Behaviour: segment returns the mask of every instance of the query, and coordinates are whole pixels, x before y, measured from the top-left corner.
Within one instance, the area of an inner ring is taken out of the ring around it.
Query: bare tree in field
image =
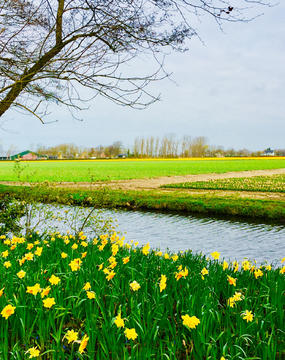
[[[199,136],[199,137],[194,138],[191,144],[191,156],[196,157],[202,157],[206,155],[206,151],[209,145],[209,140],[207,137],[203,136]]]
[[[140,140],[140,157],[143,157],[144,156],[145,144],[145,140],[143,136]]]
[[[117,141],[112,144],[113,148],[113,150],[114,156],[118,156],[120,154],[122,149],[123,149],[123,145],[122,141]]]
[[[146,139],[145,153],[146,157],[149,157],[149,146],[150,146],[149,142],[149,138]]]
[[[17,151],[18,147],[17,145],[13,144],[11,144],[6,152],[6,157],[8,158],[14,154],[12,153],[15,153]]]
[[[182,137],[181,144],[181,156],[184,157],[189,157],[190,155],[190,149],[192,140],[191,136],[187,135],[185,135]]]
[[[159,0],[40,0],[0,0],[0,117],[10,108],[26,111],[41,119],[47,112],[47,106],[53,103],[71,108],[80,109],[85,100],[81,95],[84,88],[90,89],[94,96],[98,94],[122,105],[143,108],[158,99],[147,92],[145,85],[158,78],[158,73],[148,74],[142,73],[143,69],[137,69],[135,76],[125,72],[125,64],[142,54],[153,55],[156,60],[163,49],[185,51],[185,40],[197,35],[190,22],[192,16],[202,19],[203,15],[214,16],[219,26],[225,21],[245,21],[247,5],[262,4],[262,0],[240,0],[237,7],[224,0],[175,0],[171,1]],[[162,77],[167,76],[162,71]]]
[[[134,157],[138,157],[139,155],[139,150],[140,144],[139,146],[140,141],[139,137],[136,137],[135,139],[133,151]]]
[[[154,150],[155,153],[156,158],[159,154],[159,141],[160,141],[159,137],[157,137],[155,143],[155,152]]]
[[[149,148],[149,156],[152,157],[153,157],[154,153],[154,137],[152,136],[150,137]]]

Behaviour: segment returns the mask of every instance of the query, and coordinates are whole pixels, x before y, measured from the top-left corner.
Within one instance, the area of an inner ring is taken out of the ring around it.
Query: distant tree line
[[[79,146],[73,143],[65,143],[50,147],[40,144],[35,145],[31,143],[27,150],[33,151],[40,155],[44,155],[51,159],[73,159],[108,158],[115,158],[119,156],[138,158],[173,158],[180,157],[184,158],[189,157],[238,157],[261,156],[267,148],[262,151],[256,151],[252,152],[247,149],[236,150],[232,148],[225,150],[223,146],[210,145],[208,137],[203,136],[193,137],[186,135],[179,139],[176,134],[171,133],[165,135],[161,138],[157,136],[141,137],[136,137],[133,145],[129,148],[125,148],[122,141],[116,141],[107,146],[99,145],[95,147],[89,147]],[[0,138],[0,156],[5,156],[9,157],[19,149],[13,143],[4,151],[4,145]],[[285,149],[278,149],[273,151],[275,156],[285,156]]]
[[[223,146],[210,145],[208,138],[204,136],[192,137],[188,135],[184,135],[180,140],[175,134],[171,133],[172,134],[167,134],[162,138],[150,136],[151,137],[136,137],[135,140],[132,155],[137,158],[150,157],[160,157],[164,158],[179,157],[218,157],[243,156],[247,157],[252,156],[261,156],[264,151],[258,151],[252,152],[246,149],[236,150],[232,148],[225,150]]]
[[[74,159],[79,158],[111,158],[116,157],[122,152],[123,148],[123,143],[120,141],[116,141],[111,145],[107,146],[99,145],[96,147],[89,147],[79,146],[73,143],[66,143],[51,147],[47,147],[41,144],[37,144],[34,151],[39,154],[48,156],[50,158]]]

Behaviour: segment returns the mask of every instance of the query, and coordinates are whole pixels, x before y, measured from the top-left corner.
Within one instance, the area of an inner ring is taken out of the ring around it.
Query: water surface
[[[106,210],[106,213],[116,217],[118,225],[118,229],[123,232],[127,231],[126,238],[129,242],[129,240],[139,241],[140,245],[149,242],[152,248],[158,247],[164,251],[168,249],[176,252],[180,250],[184,251],[190,249],[194,252],[201,252],[204,254],[209,254],[214,251],[220,252],[222,258],[234,260],[234,259],[241,260],[247,258],[261,262],[265,259],[270,263],[285,257],[285,224],[281,222],[251,221],[246,221],[241,219],[229,218],[222,218],[206,216],[199,216],[176,214],[133,211],[110,211]]]

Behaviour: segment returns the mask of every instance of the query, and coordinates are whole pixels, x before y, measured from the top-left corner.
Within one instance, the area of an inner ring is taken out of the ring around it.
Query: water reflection
[[[117,220],[118,230],[124,233],[127,241],[138,241],[140,246],[149,242],[152,248],[159,248],[163,251],[169,249],[173,252],[189,250],[190,249],[194,252],[201,252],[207,255],[214,251],[221,252],[221,258],[240,261],[246,258],[255,260],[259,263],[266,259],[269,263],[274,263],[281,258],[285,258],[285,224],[281,222],[272,222],[257,220],[253,220],[247,221],[243,218],[208,216],[199,215],[195,216],[178,213],[175,214],[137,211],[125,211],[103,210],[103,216],[107,217],[111,217]],[[68,230],[62,223],[50,223],[48,227],[58,226],[60,231],[64,232]],[[70,207],[61,208],[62,212]]]
[[[285,228],[284,223],[279,222],[245,221],[241,219],[214,217],[206,217],[187,215],[162,213],[119,211],[114,212],[106,210],[106,213],[115,216],[119,225],[117,229],[127,232],[126,239],[138,241],[141,245],[145,243],[150,242],[151,247],[160,247],[161,250],[169,249],[175,251],[192,249],[193,252],[202,252],[205,254],[209,254],[214,251],[219,251],[225,259],[238,260],[242,260],[246,257],[253,260],[254,259],[260,263],[265,259],[269,262],[274,262],[278,259],[285,257]]]

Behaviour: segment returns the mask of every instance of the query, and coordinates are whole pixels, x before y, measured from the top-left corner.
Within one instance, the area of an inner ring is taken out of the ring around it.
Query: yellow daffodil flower
[[[182,315],[183,322],[183,326],[184,325],[190,328],[191,329],[197,328],[196,327],[199,323],[200,325],[200,320],[195,316],[190,317],[187,313],[186,315]]]
[[[5,306],[1,313],[2,317],[4,317],[7,321],[8,317],[10,317],[13,313],[14,315],[15,309],[17,307],[13,307],[13,306],[9,304],[8,306],[7,304],[6,308]]]
[[[130,329],[126,328],[124,332],[126,337],[127,337],[128,340],[133,339],[131,340],[135,340],[138,336],[138,335],[135,330],[134,328]]]
[[[114,322],[118,328],[123,327],[124,327],[124,321],[121,317],[121,314],[120,314],[115,318]]]
[[[134,291],[137,291],[140,287],[139,283],[138,283],[135,281],[134,281],[130,284],[130,288]]]

